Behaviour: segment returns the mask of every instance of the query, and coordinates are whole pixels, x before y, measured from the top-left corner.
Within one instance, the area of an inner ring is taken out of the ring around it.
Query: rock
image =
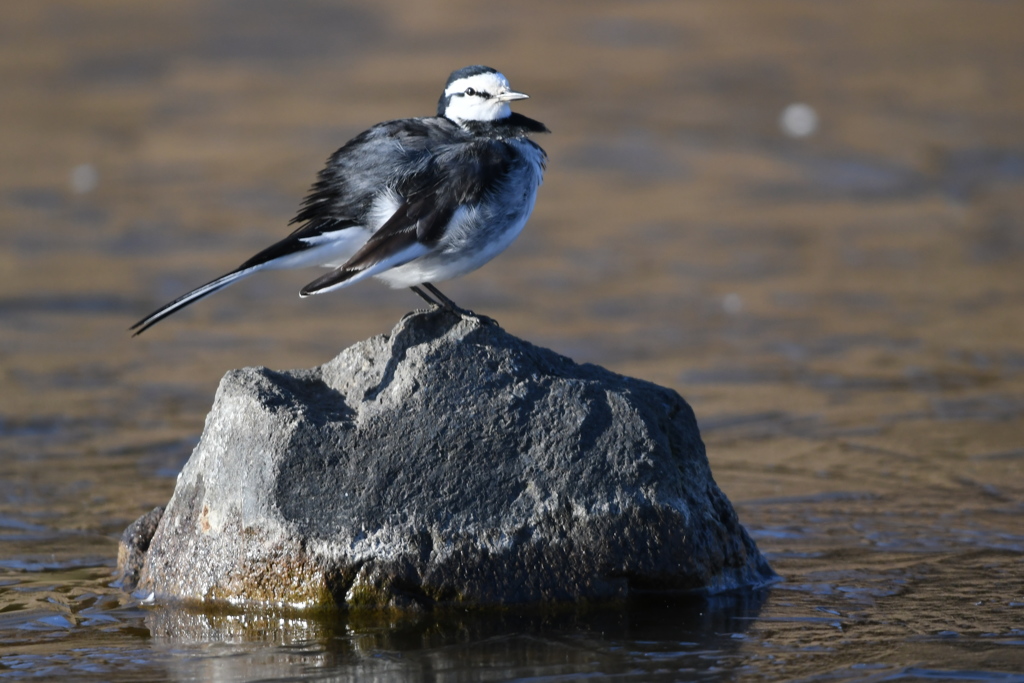
[[[151,540],[154,535],[165,508],[160,506],[155,508],[132,523],[123,533],[119,542],[118,553],[118,571],[117,582],[125,589],[130,591],[136,588]]]
[[[776,578],[712,477],[692,410],[675,391],[571,360],[516,338],[492,323],[438,310],[407,315],[391,333],[357,343],[320,368],[283,372],[254,367],[230,372],[223,378],[201,439],[185,468],[148,547],[138,586],[159,599],[277,605],[417,609],[439,605],[496,605],[606,600],[649,591],[719,591],[767,583]]]

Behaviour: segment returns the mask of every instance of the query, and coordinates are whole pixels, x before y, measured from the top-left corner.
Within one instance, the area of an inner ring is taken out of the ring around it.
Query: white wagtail
[[[377,124],[348,142],[331,156],[292,223],[300,226],[287,237],[260,252],[234,270],[179,297],[139,321],[131,328],[137,335],[174,312],[259,270],[319,266],[333,269],[302,288],[302,297],[338,289],[374,276],[395,288],[408,287],[429,303],[466,314],[432,284],[473,272],[508,247],[521,231],[531,214],[546,162],[546,153],[527,135],[549,131],[542,123],[511,111],[509,102],[529,97],[511,90],[507,77],[487,66],[470,66],[451,73],[440,99],[436,116],[395,120]]]

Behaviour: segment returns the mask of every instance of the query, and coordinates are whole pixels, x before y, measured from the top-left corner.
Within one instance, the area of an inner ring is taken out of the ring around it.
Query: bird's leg
[[[472,311],[462,307],[451,299],[446,297],[441,291],[429,283],[421,283],[421,287],[431,294],[433,298],[423,293],[419,287],[413,287],[412,290],[431,303],[442,308],[446,308],[470,321],[475,321],[479,323],[492,324],[497,325],[497,323],[485,315],[478,315]]]
[[[473,312],[458,306],[455,302],[445,295],[436,287],[429,283],[422,283],[422,286],[439,302],[441,306],[464,317],[469,317],[476,318],[477,316]]]
[[[455,302],[442,293],[437,287],[429,283],[422,283],[422,286],[444,307],[454,312],[465,313],[464,309],[460,308]]]
[[[409,288],[424,300],[434,307],[445,307],[440,303],[426,294],[423,290],[416,286],[412,286]]]

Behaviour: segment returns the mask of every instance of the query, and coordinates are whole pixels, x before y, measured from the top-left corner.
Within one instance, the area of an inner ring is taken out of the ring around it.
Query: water
[[[1024,680],[1024,171],[1023,4],[1008,2],[822,2],[420,4],[65,2],[42,0],[6,6],[0,33],[0,240],[0,678],[108,680],[719,680]],[[676,388],[695,407],[717,480],[784,581],[769,591],[698,602],[652,597],[614,608],[491,614],[448,613],[404,621],[339,615],[197,613],[142,605],[110,585],[118,534],[137,516],[168,499],[225,370],[250,365],[291,368],[320,364],[354,341],[388,330],[418,299],[371,284],[300,302],[296,292],[314,273],[268,273],[215,296],[133,340],[125,328],[157,305],[229,269],[278,237],[327,154],[372,121],[431,112],[447,72],[476,61],[495,65],[533,99],[516,108],[555,131],[542,140],[552,159],[534,218],[511,250],[478,273],[443,288],[458,302],[497,318],[510,332],[563,353]],[[799,103],[813,110],[817,126],[783,129],[784,110]]]

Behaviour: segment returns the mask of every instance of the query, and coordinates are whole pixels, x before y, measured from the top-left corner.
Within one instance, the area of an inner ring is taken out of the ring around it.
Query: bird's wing
[[[513,151],[509,146],[494,140],[473,140],[442,144],[432,148],[422,163],[408,166],[409,172],[396,183],[394,189],[405,200],[390,218],[346,263],[312,282],[301,290],[302,296],[326,292],[404,264],[426,254],[441,241],[453,217],[460,207],[476,205],[506,178],[513,163]]]
[[[400,205],[388,221],[343,265],[316,279],[301,290],[302,297],[320,293],[349,284],[355,279],[362,279],[409,262],[429,252],[443,234],[444,229],[459,206],[458,202],[448,201],[437,192],[421,195]]]
[[[440,122],[427,118],[399,120],[378,124],[352,139],[330,157],[299,212],[291,222],[301,224],[290,235],[256,254],[234,270],[185,294],[151,313],[131,327],[137,335],[171,314],[253,273],[266,268],[316,265],[317,252],[326,253],[333,249],[347,257],[359,249],[366,238],[364,227],[369,213],[382,188],[394,183],[394,178],[400,176],[396,169],[414,172],[429,159],[428,151],[438,134]]]
[[[369,215],[383,189],[394,186],[396,178],[421,173],[424,166],[429,163],[432,141],[437,135],[436,126],[426,125],[432,119],[403,119],[377,124],[349,141],[330,156],[295,217],[288,224],[299,226],[285,238],[256,254],[240,266],[239,270],[264,265],[337,240],[345,240],[351,231],[361,232],[369,227]]]

